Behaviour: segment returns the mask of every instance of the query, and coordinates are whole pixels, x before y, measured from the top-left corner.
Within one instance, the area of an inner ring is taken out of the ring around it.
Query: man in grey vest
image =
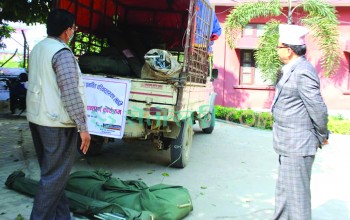
[[[295,25],[283,25],[279,25],[279,42],[277,46],[277,50],[280,60],[285,64],[282,69],[283,74],[276,86],[275,98],[272,107],[272,113],[274,118],[273,131],[273,145],[276,152],[279,156],[279,169],[276,187],[275,204],[275,212],[274,219],[285,220],[311,220],[311,195],[310,184],[312,167],[317,149],[327,142],[327,116],[327,108],[320,93],[320,83],[319,78],[315,69],[305,58],[306,49],[305,40],[305,35],[309,32],[306,28]]]
[[[35,220],[39,219],[44,220],[60,219],[64,220],[71,219],[68,201],[65,195],[64,190],[67,181],[74,162],[78,136],[79,134],[82,141],[80,148],[85,154],[89,147],[91,138],[87,129],[85,109],[84,86],[79,67],[72,52],[67,45],[69,41],[73,36],[76,29],[74,16],[66,10],[59,9],[50,12],[47,21],[47,31],[48,37],[37,44],[33,49],[30,55],[29,72],[29,76],[27,88],[27,116],[41,172],[38,190],[34,200],[34,203],[30,219]]]

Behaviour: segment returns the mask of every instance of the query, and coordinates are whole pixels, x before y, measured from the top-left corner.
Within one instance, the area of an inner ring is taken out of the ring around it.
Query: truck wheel
[[[190,149],[191,149],[193,137],[192,121],[190,117],[188,119],[181,121],[181,127],[180,132],[177,138],[173,140],[172,141],[170,145],[171,162],[171,166],[177,168],[184,168],[187,164],[189,160]]]
[[[208,123],[210,120],[210,127],[206,128],[204,128],[202,129],[203,133],[207,134],[211,134],[213,132],[215,125],[215,111],[214,111],[210,113],[203,119],[201,120],[208,120]]]
[[[77,149],[80,155],[81,154],[83,156],[95,156],[100,154],[103,146],[104,141],[103,137],[95,135],[91,135],[91,140],[89,148],[86,154],[82,154],[84,153],[80,150],[81,140],[80,136],[79,136],[77,144]]]

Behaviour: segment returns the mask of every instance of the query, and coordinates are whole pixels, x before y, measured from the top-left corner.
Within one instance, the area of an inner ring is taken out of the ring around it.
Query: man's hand
[[[325,145],[327,145],[329,143],[328,140],[330,135],[330,131],[328,129],[326,137],[323,141],[322,146]]]
[[[329,139],[324,139],[323,144],[322,142],[322,146],[327,145],[329,143],[328,140]]]
[[[91,137],[89,133],[87,132],[80,132],[81,142],[82,140],[81,144],[80,149],[83,153],[84,154],[86,154],[88,150],[90,145]]]
[[[210,37],[210,41],[213,41],[218,39],[219,38],[218,34],[212,34]]]

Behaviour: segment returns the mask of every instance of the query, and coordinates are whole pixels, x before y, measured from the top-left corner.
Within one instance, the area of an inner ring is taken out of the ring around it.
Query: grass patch
[[[348,120],[344,118],[340,115],[341,116],[329,116],[328,121],[328,129],[332,132],[330,133],[339,134],[344,134],[349,135],[350,133],[350,120]]]
[[[244,125],[250,127],[254,127],[262,129],[272,129],[273,123],[273,118],[271,112],[255,112],[251,109],[243,110],[230,107],[226,107],[217,105],[215,108],[215,114],[216,118],[236,123]],[[329,116],[328,121],[328,128],[332,134],[341,134],[350,135],[350,120],[348,120],[341,115],[336,116]]]

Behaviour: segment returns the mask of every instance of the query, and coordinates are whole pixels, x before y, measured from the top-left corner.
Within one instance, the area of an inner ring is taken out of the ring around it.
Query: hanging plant
[[[285,23],[292,24],[301,24],[310,29],[310,33],[317,43],[322,55],[320,62],[325,76],[328,77],[335,73],[339,67],[340,61],[340,53],[338,24],[339,24],[335,7],[323,0],[306,0],[292,8],[290,0],[289,1],[288,16],[282,12],[283,8],[278,0],[272,0],[268,2],[243,3],[232,10],[226,19],[225,26],[225,31],[227,42],[231,48],[235,48],[237,40],[243,29],[252,19],[262,17],[272,17],[281,15],[285,15],[286,19]],[[278,25],[282,22],[272,19],[266,24],[264,34],[260,38],[258,47],[255,56],[257,65],[261,71],[263,79],[276,82],[278,75],[278,71],[282,64],[279,60],[277,52],[275,48],[278,42]],[[293,13],[297,8],[301,8],[306,16],[298,19],[298,21],[293,20]]]

